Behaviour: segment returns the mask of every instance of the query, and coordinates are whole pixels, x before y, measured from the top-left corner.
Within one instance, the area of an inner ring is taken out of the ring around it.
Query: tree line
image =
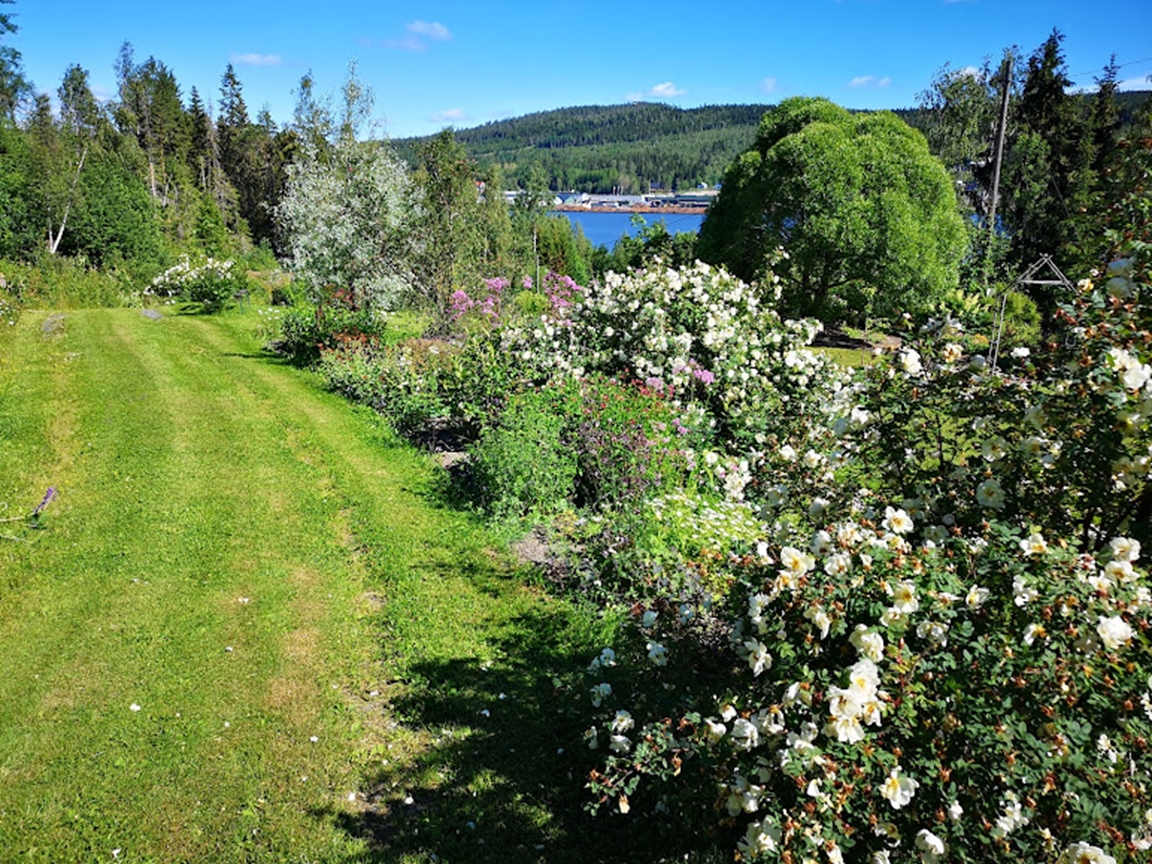
[[[534,169],[543,170],[547,185],[554,190],[573,190],[594,193],[645,193],[656,188],[670,192],[718,183],[730,161],[753,141],[757,125],[768,105],[729,105],[682,109],[657,103],[637,103],[611,106],[584,106],[540,112],[455,132],[470,156],[484,167],[498,164],[510,182],[524,182]],[[420,137],[395,141],[399,155],[412,161]]]
[[[1084,275],[1103,266],[1121,241],[1147,229],[1152,113],[1150,94],[1119,94],[1115,58],[1100,72],[1093,94],[1072,93],[1057,30],[1026,58],[1012,47],[996,65],[989,60],[978,70],[943,67],[922,95],[920,109],[904,116],[921,128],[920,136],[892,113],[852,113],[821,99],[788,99],[765,114],[753,144],[728,168],[720,195],[703,226],[697,251],[704,260],[725,265],[742,278],[754,279],[773,267],[776,248],[785,248],[789,258],[775,270],[791,275],[784,301],[792,313],[857,324],[902,313],[944,313],[987,323],[1004,296],[1011,325],[1020,330],[1051,327],[1057,292],[1051,284],[1016,284],[1022,273],[1045,255],[1064,273]],[[1042,275],[1051,283],[1056,274],[1048,270]]]
[[[265,107],[253,115],[245,100],[242,83],[231,63],[224,69],[217,94],[203,94],[194,86],[185,94],[171,69],[155,57],[140,60],[126,41],[115,58],[116,93],[104,102],[94,95],[87,69],[69,65],[56,92],[56,105],[24,77],[20,52],[7,43],[18,30],[9,13],[0,13],[0,258],[28,262],[65,258],[108,270],[126,262],[155,270],[171,263],[181,253],[222,256],[265,250],[284,261],[294,256],[292,229],[302,216],[286,207],[288,184],[324,175],[327,183],[335,165],[391,172],[386,187],[403,195],[388,198],[390,209],[367,214],[360,228],[375,232],[387,213],[403,215],[404,277],[417,297],[443,298],[456,286],[487,278],[527,275],[554,270],[586,281],[591,275],[593,247],[566,219],[546,217],[547,189],[534,175],[513,208],[503,194],[507,182],[497,164],[481,169],[448,130],[413,147],[411,169],[394,159],[390,142],[365,140],[372,96],[351,70],[340,99],[319,92],[310,73],[300,79],[292,122],[280,127]],[[323,189],[353,195],[368,193],[354,185]]]

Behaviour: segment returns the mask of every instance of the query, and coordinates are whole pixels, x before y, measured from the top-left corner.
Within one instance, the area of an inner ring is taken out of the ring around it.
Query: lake
[[[567,217],[574,226],[580,226],[585,236],[596,246],[607,246],[610,250],[624,233],[633,236],[639,232],[640,228],[631,224],[632,213],[624,212],[578,211],[556,211],[549,215],[561,215]],[[688,214],[674,213],[665,214],[649,213],[637,214],[642,216],[648,224],[654,224],[663,220],[669,233],[674,234],[682,232],[698,232],[704,218],[703,214],[692,213]]]

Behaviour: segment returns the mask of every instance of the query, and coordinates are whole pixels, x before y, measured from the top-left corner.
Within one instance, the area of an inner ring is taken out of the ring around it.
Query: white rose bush
[[[178,263],[156,276],[145,291],[146,295],[178,299],[208,313],[218,312],[236,300],[247,288],[248,283],[247,274],[232,261],[215,259],[210,256],[195,262],[185,254]]]
[[[1146,286],[1138,259],[1110,269],[1104,285],[1084,280],[1060,310],[1058,325],[1044,345],[991,363],[945,322],[873,365],[855,385],[838,381],[822,394],[827,404],[803,418],[814,428],[773,442],[763,455],[741,448],[729,430],[713,443],[758,468],[741,499],[761,517],[759,541],[695,550],[683,568],[707,575],[692,598],[660,581],[632,608],[637,634],[620,633],[613,667],[587,673],[612,688],[592,726],[604,739],[617,712],[628,713],[629,751],[603,750],[587,781],[598,813],[644,815],[709,832],[747,861],[1145,861],[1152,848],[1152,591],[1145,565],[1152,497],[1147,481],[1152,449],[1152,318],[1141,302]],[[645,648],[654,643],[663,647],[659,666]]]

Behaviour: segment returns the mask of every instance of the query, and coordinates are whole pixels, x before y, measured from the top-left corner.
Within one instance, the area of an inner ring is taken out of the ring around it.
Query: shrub
[[[571,384],[526,391],[511,397],[498,422],[484,431],[472,452],[475,463],[475,477],[486,509],[497,518],[522,517],[531,514],[551,514],[567,509],[574,494],[579,459],[565,436],[580,399],[579,387]]]
[[[597,805],[693,820],[705,801],[714,801],[720,824],[748,860],[799,860],[803,858],[912,861],[936,847],[939,861],[1049,860],[1078,841],[1106,847],[1119,854],[1152,847],[1152,825],[1147,821],[1152,705],[1148,658],[1148,590],[1132,561],[1139,544],[1117,537],[1099,558],[996,522],[975,535],[911,544],[914,524],[892,507],[830,524],[801,546],[772,544],[730,566],[735,584],[721,616],[709,620],[707,609],[654,604],[641,622],[642,640],[633,654],[620,649],[617,669],[593,668],[588,681],[594,695],[603,694],[591,738],[609,752],[590,783]]]
[[[269,343],[270,348],[288,357],[298,365],[308,365],[319,360],[322,350],[338,348],[343,338],[374,340],[383,332],[386,320],[382,314],[366,309],[352,310],[344,306],[336,305],[317,307],[299,305],[286,308],[281,319],[278,337]]]
[[[6,261],[1,265],[7,287],[3,290],[23,307],[56,308],[90,308],[136,306],[141,304],[141,294],[137,287],[141,279],[149,275],[149,265],[135,266],[121,264],[101,270],[93,268],[85,260],[45,254],[33,263]]]
[[[219,312],[247,290],[248,282],[246,273],[231,260],[220,261],[209,257],[195,265],[187,256],[183,256],[179,263],[155,277],[146,293],[158,296],[175,297],[207,313]]]
[[[822,449],[782,457],[793,468],[763,512],[773,520],[752,548],[686,550],[679,569],[710,574],[694,599],[658,584],[635,610],[639,628],[621,634],[613,667],[594,660],[587,681],[596,719],[587,739],[607,752],[589,775],[594,807],[657,815],[691,825],[703,801],[715,802],[715,830],[726,832],[744,860],[981,861],[1143,860],[1152,846],[1152,599],[1140,547],[1149,542],[1152,366],[1145,362],[1152,339],[1138,262],[1114,262],[1101,287],[1085,280],[1059,312],[1057,337],[1035,349],[1010,352],[996,371],[983,356],[967,356],[946,325],[873,366],[831,417]]]
[[[575,502],[594,509],[631,508],[664,491],[683,487],[689,471],[689,462],[683,450],[693,442],[686,440],[691,431],[678,422],[677,415],[662,393],[634,384],[629,386],[593,377],[583,383],[579,407],[569,431],[569,444],[579,455],[580,470],[575,491]]]
[[[407,435],[420,430],[431,419],[447,415],[442,396],[444,388],[441,381],[452,362],[453,346],[435,340],[411,339],[392,345],[383,345],[376,336],[346,333],[335,337],[336,347],[321,349],[318,369],[330,388],[354,400],[366,403],[386,415],[397,432]]]

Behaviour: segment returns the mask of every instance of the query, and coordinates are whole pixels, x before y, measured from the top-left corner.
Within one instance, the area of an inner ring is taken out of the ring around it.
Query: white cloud
[[[875,88],[882,88],[891,85],[891,79],[887,76],[879,78],[873,75],[855,76],[847,85],[850,89],[857,89],[866,87]]]
[[[452,123],[459,122],[465,119],[466,115],[463,109],[457,108],[452,108],[433,114],[431,118],[432,122],[439,123]]]
[[[452,35],[448,28],[439,22],[427,22],[420,20],[416,20],[409,24],[406,29],[409,33],[424,36],[433,41],[451,41]]]
[[[981,73],[980,69],[971,65],[967,65],[955,72],[956,77],[966,77],[976,79],[980,77]]]
[[[654,98],[673,98],[686,94],[685,90],[676,87],[673,82],[669,81],[660,83],[652,87],[648,94]]]
[[[392,49],[419,52],[427,51],[429,41],[438,42],[449,41],[453,38],[450,30],[444,25],[438,22],[428,22],[420,20],[415,20],[406,26],[406,35],[398,39],[390,39],[385,41],[385,46]]]
[[[1130,90],[1152,90],[1152,75],[1147,75],[1129,78],[1118,82],[1117,87],[1121,91]]]
[[[655,85],[645,92],[632,92],[627,94],[625,98],[625,102],[639,102],[648,99],[669,99],[684,95],[688,91],[678,88],[672,81],[659,83]]]
[[[770,76],[763,79],[760,85],[760,89],[764,92],[769,93],[775,92],[778,87],[778,82],[776,78]]]
[[[273,67],[283,65],[283,60],[281,55],[253,53],[234,53],[230,55],[231,62],[237,65],[263,67]]]

